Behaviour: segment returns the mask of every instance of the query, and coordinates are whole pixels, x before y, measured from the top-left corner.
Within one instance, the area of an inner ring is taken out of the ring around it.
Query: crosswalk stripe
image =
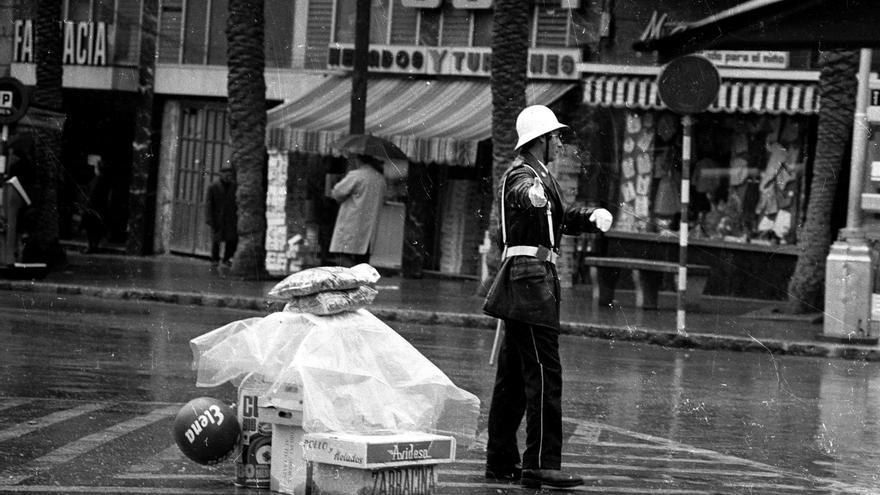
[[[702,455],[712,459],[723,460],[748,466],[759,469],[779,472],[798,477],[799,473],[794,472],[763,463],[721,453],[713,450],[705,449],[681,443],[665,438],[637,432],[606,424],[566,417],[564,421],[591,429],[602,429],[643,441],[653,443],[656,447],[649,447],[644,444],[634,443],[630,444],[624,443],[607,443],[582,441],[572,438],[568,443],[577,443],[595,446],[604,446],[630,448],[639,448],[655,450],[667,447],[671,450],[688,452],[694,455]]]
[[[69,486],[47,485],[25,485],[21,486],[0,486],[0,493],[40,493],[55,494],[62,493],[67,494],[74,493],[97,494],[166,495],[179,495],[184,492],[188,495],[216,495],[216,489],[203,490],[190,488],[183,490],[180,487],[174,488],[128,487],[124,486]]]
[[[449,469],[439,469],[438,474],[444,482],[447,478],[470,477],[482,477],[483,475],[482,471],[478,472],[477,471]],[[613,481],[629,481],[634,479],[634,477],[622,475],[607,474],[602,476],[594,475],[582,475],[582,478],[586,481],[592,480]],[[639,481],[648,482],[662,482],[663,480],[659,479],[639,478]],[[491,484],[488,481],[484,484]]]
[[[17,474],[4,472],[0,473],[0,485],[15,485],[33,476],[33,470],[45,470],[69,461],[100,446],[124,435],[176,414],[179,410],[179,406],[167,406],[162,408],[156,409],[147,414],[113,425],[99,432],[81,438],[73,442],[69,443],[30,462],[24,469],[32,474]]]
[[[604,454],[600,457],[607,458],[613,458],[614,460],[650,463],[661,463],[668,464],[672,463],[681,464],[708,464],[716,466],[729,465],[738,465],[739,463],[720,461],[719,460],[688,457],[650,456],[646,456],[617,454],[612,455]],[[594,457],[598,454],[571,453],[567,452],[563,454],[565,458]]]
[[[664,467],[663,472],[667,473],[690,474],[699,474],[729,476],[739,477],[744,476],[763,478],[781,478],[784,474],[770,470],[753,471],[747,470],[735,470],[683,468],[678,468]],[[597,470],[622,471],[637,471],[656,472],[658,468],[651,466],[637,466],[617,464],[579,463],[565,462],[564,467],[571,470],[581,470],[581,469],[593,471]],[[483,464],[485,461],[475,461]]]
[[[601,486],[585,486],[570,487],[564,489],[565,491],[576,492],[593,492],[604,493],[627,494],[676,495],[710,495],[718,492],[712,491],[683,489],[641,488],[633,488],[614,486],[615,487]],[[510,489],[512,486],[518,489],[520,485],[515,485],[492,483],[445,482],[439,486],[446,487],[466,489],[483,488]]]
[[[179,480],[191,480],[214,481],[218,479],[218,474],[175,474],[153,473],[127,473],[114,476],[115,479],[128,480],[160,480],[164,481]]]
[[[76,417],[81,415],[90,413],[103,408],[101,404],[92,403],[60,411],[26,422],[14,425],[4,430],[0,430],[0,442],[8,441],[20,437],[38,430]]]
[[[0,403],[0,411],[17,407],[32,402],[28,399],[12,398],[4,398]]]

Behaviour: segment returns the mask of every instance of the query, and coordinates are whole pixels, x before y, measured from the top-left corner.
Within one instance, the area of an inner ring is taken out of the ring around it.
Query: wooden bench
[[[631,270],[636,299],[636,307],[646,309],[656,309],[658,305],[658,294],[664,273],[672,273],[676,281],[680,265],[676,262],[659,261],[634,258],[612,257],[586,257],[582,259],[582,264],[589,267],[593,302],[597,302],[601,307],[613,304],[615,289],[621,270]],[[685,307],[694,307],[698,305],[707,281],[710,268],[704,265],[689,265],[687,269],[687,287],[685,295]]]

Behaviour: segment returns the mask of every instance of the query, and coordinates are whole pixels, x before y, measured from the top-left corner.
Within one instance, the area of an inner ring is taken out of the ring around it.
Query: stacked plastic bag
[[[373,286],[381,276],[371,265],[363,263],[350,268],[334,266],[311,268],[288,276],[269,291],[270,296],[287,300],[284,310],[292,312],[326,315],[359,309],[368,305],[375,299],[377,291]]]
[[[459,388],[438,368],[395,331],[365,309],[374,299],[379,275],[373,267],[363,264],[351,268],[321,267],[298,272],[281,281],[270,291],[269,295],[286,300],[285,310],[267,316],[236,321],[191,340],[198,387],[213,387],[229,381],[236,381],[251,373],[258,373],[271,384],[261,400],[263,404],[289,409],[284,391],[292,384],[302,385],[303,394],[303,427],[306,432],[344,432],[368,434],[419,431],[450,435],[468,441],[474,439],[479,411],[479,398]]]

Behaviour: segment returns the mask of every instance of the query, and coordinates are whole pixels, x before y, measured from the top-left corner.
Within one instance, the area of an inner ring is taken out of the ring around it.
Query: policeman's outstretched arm
[[[566,211],[565,218],[565,234],[574,235],[584,233],[607,232],[610,228],[613,222],[613,218],[610,212],[604,208],[579,206],[573,206]]]

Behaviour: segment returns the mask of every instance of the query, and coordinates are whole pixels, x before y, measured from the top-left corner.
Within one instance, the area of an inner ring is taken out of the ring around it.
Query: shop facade
[[[389,14],[380,19],[372,17],[365,131],[393,142],[408,155],[408,163],[385,165],[387,193],[378,228],[381,233],[372,250],[371,263],[380,268],[399,270],[408,277],[430,273],[478,278],[481,269],[479,249],[487,230],[491,201],[491,54],[490,43],[492,2],[467,2],[464,8],[456,2],[413,2],[405,1],[379,2]],[[325,19],[332,28],[322,52],[314,45],[306,54],[306,61],[321,61],[324,69],[342,73],[329,76],[309,94],[274,108],[268,114],[269,180],[267,198],[267,270],[271,273],[286,273],[294,256],[297,264],[315,265],[325,260],[337,206],[327,195],[328,188],[345,172],[345,160],[332,144],[348,133],[353,55],[353,12],[341,3]],[[577,40],[578,25],[587,22],[585,10],[570,2],[536,3],[533,9],[527,102],[535,104],[555,105],[579,91],[576,67],[582,60],[583,48]],[[296,256],[289,250],[297,242]]]
[[[706,112],[694,116],[689,202],[689,261],[713,267],[707,292],[780,299],[797,257],[798,229],[805,215],[818,107],[818,72],[807,70],[722,68],[718,97]],[[681,193],[682,119],[663,105],[657,90],[658,67],[594,66],[583,64],[583,102],[603,127],[612,129],[610,140],[593,154],[608,161],[597,166],[610,180],[601,200],[616,207],[615,224],[599,249],[620,256],[677,260]]]
[[[475,277],[480,273],[480,248],[488,227],[491,166],[491,89],[489,85],[492,1],[373,0],[366,130],[394,141],[407,152],[410,162],[387,169],[388,192],[375,264],[387,268]],[[564,239],[572,282],[578,282],[577,253],[599,251],[675,260],[678,247],[670,228],[676,221],[681,124],[659,101],[654,80],[660,69],[654,61],[629,49],[637,38],[704,15],[690,0],[639,1],[575,2],[534,2],[531,18],[528,101],[550,105],[573,128],[582,158],[558,164],[571,198],[607,205],[616,215],[615,229],[598,239]],[[739,293],[760,284],[759,297],[777,297],[797,259],[798,228],[807,204],[819,79],[808,55],[797,52],[715,52],[704,54],[721,68],[722,88],[712,109],[696,117],[692,203],[691,261],[712,266],[717,272],[707,289],[710,293]],[[270,109],[267,137],[267,268],[278,273],[288,261],[288,241],[297,236],[311,251],[307,262],[320,263],[335,216],[335,206],[325,195],[327,184],[344,171],[345,162],[330,144],[348,131],[354,2],[338,0],[266,0],[266,85]],[[154,91],[155,195],[154,251],[206,256],[209,247],[203,207],[204,193],[231,155],[226,118],[225,2],[216,0],[161,0]],[[73,189],[88,175],[88,154],[110,155],[118,165],[118,236],[125,237],[127,179],[132,159],[141,1],[64,0],[64,16],[70,35],[64,78],[66,109],[71,130],[65,144],[65,166],[80,167]],[[35,6],[23,2],[14,9],[11,74],[30,86],[36,81],[27,21],[35,19]]]

